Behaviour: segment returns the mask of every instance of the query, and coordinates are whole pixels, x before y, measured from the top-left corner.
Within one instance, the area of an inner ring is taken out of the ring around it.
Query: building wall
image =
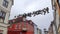
[[[59,22],[59,18],[58,9],[56,12],[56,23],[58,29]]]
[[[54,20],[56,20],[56,23],[58,29],[59,19],[59,8],[57,2],[57,0],[52,0],[52,8],[54,12],[53,15],[54,13]]]
[[[0,18],[0,30],[2,30],[3,32],[1,32],[2,34],[7,34],[7,28],[10,25],[8,24],[8,19],[9,19],[10,11],[11,11],[11,7],[12,7],[12,0],[7,0],[10,3],[8,4],[8,8],[5,7],[3,6],[3,2],[4,0],[0,0],[0,13],[2,9],[2,11],[6,13],[5,20],[4,21]],[[3,21],[3,22],[2,21]],[[2,22],[2,23],[1,22]]]
[[[58,34],[60,34],[59,29],[60,29],[59,27],[60,27],[60,5],[58,4],[58,2],[56,2],[57,3],[58,18],[59,20],[58,21],[59,23],[57,25],[58,26]],[[57,0],[58,1],[58,0]],[[56,20],[57,21],[57,20]]]
[[[60,34],[60,23],[58,29],[58,34]]]
[[[2,9],[6,10],[4,11],[10,12],[12,5],[12,1],[14,0],[6,0],[10,3],[8,3],[8,7],[7,8],[3,6],[3,1],[5,0],[0,0],[0,7],[2,7]]]
[[[6,12],[5,20],[4,23],[8,23],[8,20],[10,13],[12,5],[12,1],[10,0],[8,0],[9,3],[7,8],[2,5],[4,0],[0,0],[0,4],[1,2],[0,7],[0,12],[1,10],[5,12]]]
[[[18,19],[24,20],[20,18],[15,20],[18,20],[14,22],[15,23],[11,22],[12,23],[14,23],[12,25],[8,27],[8,34],[16,34],[17,33],[18,34],[20,34],[21,31],[22,34],[34,34],[34,26],[32,21],[30,20],[26,20],[25,22],[23,21],[19,22],[21,21]],[[26,28],[26,30],[24,31],[21,29]],[[13,20],[12,19],[12,21],[13,21]],[[17,27],[16,28],[16,26],[17,26]],[[18,31],[19,31],[19,32],[18,32]],[[15,33],[14,33],[14,32],[15,32]]]
[[[56,23],[57,29],[58,31],[58,27],[60,23],[59,24],[60,13],[59,6],[57,2],[57,0],[53,0],[52,2],[55,4],[51,4],[53,5],[51,6],[55,8],[53,8],[54,12],[54,20]],[[53,26],[55,31],[54,32],[56,31],[54,26]],[[53,2],[55,1],[55,3]],[[56,12],[55,13],[55,11],[56,11]]]
[[[7,28],[5,27],[0,26],[0,30],[2,30],[1,34],[2,33],[3,34],[7,34]]]

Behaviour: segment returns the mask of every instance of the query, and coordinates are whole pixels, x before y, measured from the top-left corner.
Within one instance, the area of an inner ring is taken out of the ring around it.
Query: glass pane
[[[5,14],[5,12],[1,10],[0,14],[1,18],[5,19],[6,12]]]

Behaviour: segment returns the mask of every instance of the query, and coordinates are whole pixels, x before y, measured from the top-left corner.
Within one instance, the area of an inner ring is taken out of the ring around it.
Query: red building
[[[33,26],[34,23],[30,20],[25,20],[24,22],[24,17],[18,17],[18,18],[10,20],[9,19],[9,24],[11,24],[8,28],[8,34],[34,34],[34,24]]]

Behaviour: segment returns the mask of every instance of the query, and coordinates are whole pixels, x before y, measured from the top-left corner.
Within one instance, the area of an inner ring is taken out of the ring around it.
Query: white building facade
[[[9,26],[8,21],[10,14],[11,8],[13,4],[13,0],[0,0],[0,34],[7,34],[7,27]]]

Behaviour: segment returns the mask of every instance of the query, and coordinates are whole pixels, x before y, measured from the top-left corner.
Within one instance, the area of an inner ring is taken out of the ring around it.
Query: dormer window
[[[8,6],[8,1],[6,0],[3,1],[3,6],[7,8]]]

